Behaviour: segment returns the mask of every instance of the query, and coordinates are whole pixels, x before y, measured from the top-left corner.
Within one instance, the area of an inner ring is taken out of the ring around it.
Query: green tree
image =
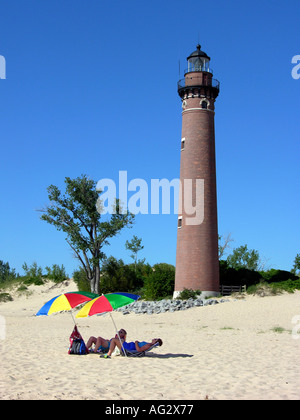
[[[293,267],[291,271],[294,274],[296,274],[300,272],[300,254],[298,253],[295,258]]]
[[[0,283],[5,283],[3,282],[14,280],[17,276],[16,272],[15,274],[15,269],[11,269],[9,264],[8,262],[4,263],[4,261],[0,260]]]
[[[135,287],[136,277],[135,271],[128,265],[125,264],[122,259],[117,260],[117,259],[111,256],[103,264],[102,269],[102,273],[100,282],[101,286],[101,290],[106,293],[117,291],[122,292],[128,292],[133,291]]]
[[[161,263],[154,265],[152,271],[145,280],[144,287],[144,295],[147,300],[157,300],[165,298],[173,294],[175,282],[175,267],[172,265],[164,263]]]
[[[228,249],[230,248],[229,243],[234,241],[231,237],[231,233],[230,233],[225,237],[221,235],[218,235],[218,246],[219,260],[221,260],[223,256],[227,253],[228,253]]]
[[[260,263],[260,259],[259,254],[257,250],[248,250],[247,244],[234,249],[232,254],[227,257],[227,262],[229,267],[236,269],[241,268],[245,268],[249,270],[259,270]]]
[[[132,252],[131,258],[134,260],[135,267],[135,271],[136,271],[137,263],[137,256],[138,252],[142,250],[145,247],[141,245],[142,239],[134,235],[132,240],[129,242],[130,241],[126,241],[125,245],[126,249]]]
[[[83,267],[81,266],[77,268],[79,269],[74,270],[73,275],[74,282],[75,282],[78,288],[78,290],[88,292],[92,291],[91,290],[90,284],[87,278],[86,273]]]
[[[102,221],[100,191],[96,191],[96,182],[83,175],[75,179],[65,178],[66,191],[64,196],[57,186],[51,185],[48,188],[48,195],[50,203],[45,209],[41,210],[43,213],[41,219],[53,225],[59,230],[67,234],[66,240],[80,262],[86,274],[88,280],[90,284],[91,292],[95,293],[99,293],[100,270],[100,262],[104,256],[102,249],[104,245],[109,245],[109,240],[121,232],[123,228],[132,226],[134,220],[134,216],[128,212],[123,215],[118,200],[116,200],[113,214],[107,217]]]

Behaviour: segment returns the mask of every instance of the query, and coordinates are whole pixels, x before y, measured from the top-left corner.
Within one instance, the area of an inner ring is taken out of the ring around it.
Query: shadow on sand
[[[150,352],[146,354],[145,357],[162,358],[162,359],[173,358],[189,358],[194,357],[194,355],[186,354],[175,354],[171,353],[163,354],[150,353]]]

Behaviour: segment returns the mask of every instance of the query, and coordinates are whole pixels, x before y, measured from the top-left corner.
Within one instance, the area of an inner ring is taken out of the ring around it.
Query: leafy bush
[[[46,275],[48,279],[52,280],[56,283],[59,283],[69,278],[65,271],[65,268],[62,264],[60,268],[60,266],[56,264],[55,264],[51,266],[53,267],[52,268],[48,267],[46,267],[47,274]]]
[[[119,291],[120,292],[124,292],[133,291],[135,288],[136,280],[137,280],[135,271],[134,266],[126,265],[122,259],[118,260],[113,257],[109,257],[104,263],[102,267],[102,274],[100,280],[100,289],[101,293],[107,293]]]
[[[81,267],[79,267],[77,271],[76,269],[73,273],[73,277],[74,281],[77,285],[78,290],[80,291],[91,292],[90,282],[88,280],[85,272],[83,268]]]
[[[280,282],[269,283],[265,282],[258,283],[260,284],[250,286],[247,290],[248,295],[249,294],[255,294],[261,296],[274,295],[279,294],[285,291],[286,292],[292,293],[296,290],[300,290],[300,279],[294,280],[289,279],[289,280],[284,281]]]
[[[184,290],[179,294],[178,299],[183,300],[187,300],[191,298],[194,299],[198,297],[201,293],[201,291],[199,290],[193,291],[195,290],[184,288]]]
[[[260,283],[262,277],[260,273],[256,271],[245,268],[237,268],[229,267],[227,261],[221,260],[220,263],[220,285],[226,285],[241,286],[245,285],[248,287]]]
[[[126,265],[122,259],[118,260],[114,257],[110,257],[104,261],[101,272],[100,281],[100,287],[99,289],[101,293],[122,292],[132,292],[140,294],[145,279],[152,270],[151,266],[140,261],[135,264]],[[75,283],[77,284],[78,290],[90,292],[90,284],[86,276],[84,269],[80,267],[78,270],[74,271],[73,276]]]
[[[283,270],[271,269],[267,271],[261,271],[260,274],[265,281],[269,283],[281,282],[289,280],[296,280],[299,278],[291,272]]]
[[[275,288],[274,283],[283,283],[289,280],[293,282],[299,280],[299,277],[288,271],[273,269],[266,271],[259,271],[250,270],[246,268],[236,268],[230,267],[227,261],[221,260],[220,263],[220,285],[237,285],[241,286],[246,284],[247,288],[263,283],[273,284],[273,289]],[[289,288],[288,284],[286,284],[281,286],[282,289],[284,287]],[[256,290],[254,288],[249,290]]]
[[[129,266],[133,272],[134,269],[135,273],[134,290],[132,291],[140,291],[143,287],[146,279],[152,272],[153,271],[151,265],[140,260],[141,261],[138,261],[136,265],[134,264],[130,264]]]
[[[25,272],[25,278],[24,283],[25,285],[29,285],[33,284],[38,286],[39,285],[43,285],[44,283],[42,275],[42,268],[38,266],[36,262],[34,262],[29,268],[25,262],[22,266],[22,267]]]
[[[281,282],[271,283],[270,286],[279,290],[282,290],[287,292],[292,293],[296,290],[300,290],[300,280],[299,278],[296,280],[291,280],[291,279]]]
[[[144,298],[147,300],[159,300],[168,297],[173,294],[175,281],[175,267],[169,264],[161,263],[153,266],[153,270],[146,279],[144,285]]]

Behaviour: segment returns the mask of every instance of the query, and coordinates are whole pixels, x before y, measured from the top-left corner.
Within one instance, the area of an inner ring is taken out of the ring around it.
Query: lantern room
[[[210,59],[205,52],[201,51],[201,45],[197,44],[197,50],[192,53],[187,59],[188,63],[188,68],[185,73],[194,72],[212,72],[210,69]]]

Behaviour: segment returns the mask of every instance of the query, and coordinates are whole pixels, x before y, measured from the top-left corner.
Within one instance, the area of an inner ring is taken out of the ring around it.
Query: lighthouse
[[[213,74],[210,64],[210,58],[202,49],[198,43],[196,50],[187,59],[187,67],[183,79],[178,82],[178,93],[182,102],[182,132],[180,144],[180,192],[177,233],[176,268],[174,298],[184,289],[201,290],[202,296],[217,295],[219,291],[218,231],[217,212],[216,175],[215,148],[215,132],[214,123],[216,98],[218,97],[220,86],[219,82],[213,78]]]

